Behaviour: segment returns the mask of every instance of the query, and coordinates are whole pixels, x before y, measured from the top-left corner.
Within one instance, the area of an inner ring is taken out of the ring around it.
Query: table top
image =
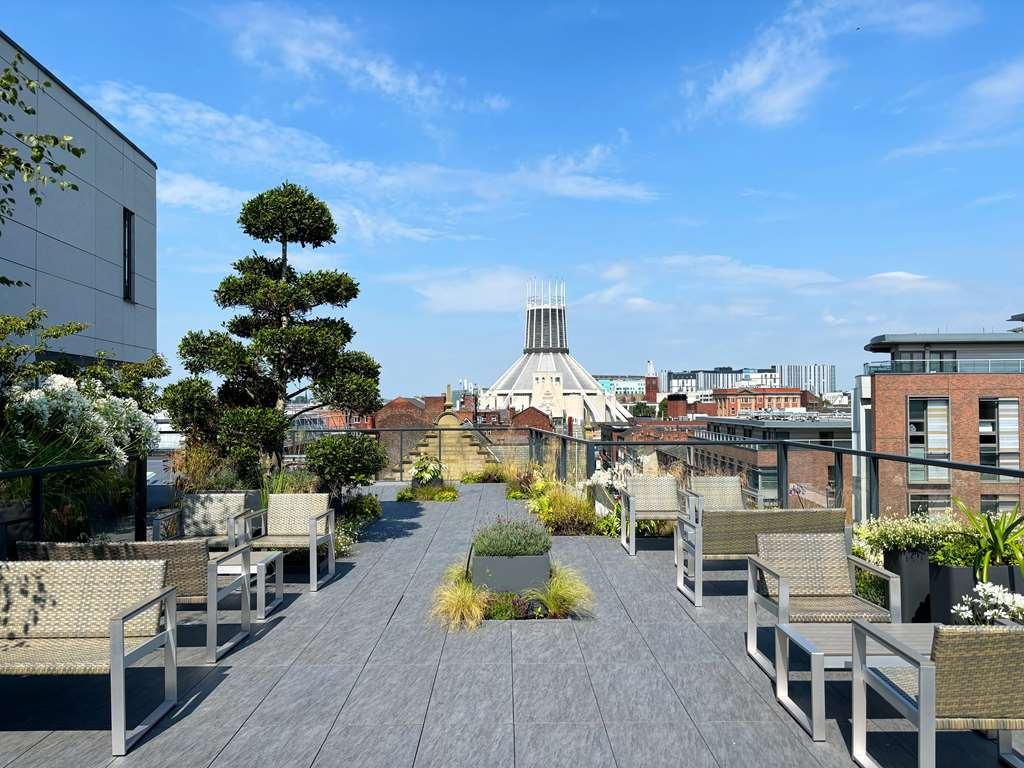
[[[852,625],[848,623],[791,623],[778,625],[778,628],[792,640],[809,652],[819,652],[827,656],[850,656],[852,652]],[[879,630],[924,655],[930,654],[936,623],[897,623],[878,625]],[[869,636],[867,640],[867,655],[891,655],[892,651],[877,643]]]
[[[282,556],[283,552],[271,550],[252,550],[250,558],[250,569],[254,568],[259,564],[268,563]],[[240,554],[230,559],[224,561],[218,565],[218,571],[225,572],[236,572],[241,568],[242,562],[242,555]]]

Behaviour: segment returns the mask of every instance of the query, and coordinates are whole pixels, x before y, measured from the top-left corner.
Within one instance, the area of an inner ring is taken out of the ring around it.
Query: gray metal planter
[[[471,578],[474,585],[486,587],[494,592],[522,592],[529,589],[539,589],[545,587],[550,575],[550,554],[532,556],[517,556],[513,557],[473,555],[471,566]]]
[[[964,596],[970,594],[977,582],[973,567],[959,567],[931,564],[930,569],[932,620],[941,623],[953,623],[952,607],[961,601]],[[1019,568],[1000,565],[989,566],[989,582],[1003,586],[1014,592],[1024,593],[1024,576]]]

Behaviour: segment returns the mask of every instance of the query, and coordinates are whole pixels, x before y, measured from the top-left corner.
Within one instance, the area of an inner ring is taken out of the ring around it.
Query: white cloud
[[[826,325],[833,326],[841,326],[846,325],[850,322],[848,318],[836,316],[830,310],[826,310],[822,315],[821,319]]]
[[[728,283],[761,284],[767,290],[780,287],[790,289],[825,286],[839,282],[839,278],[827,272],[813,269],[779,267],[767,265],[750,264],[730,257],[719,255],[701,255],[677,254],[660,259],[662,265],[692,271],[695,276]]]
[[[444,271],[418,272],[392,276],[391,281],[406,283],[423,298],[425,307],[428,311],[439,313],[506,312],[520,310],[523,306],[525,286],[529,278],[528,274],[518,268],[500,266],[491,268],[475,269],[464,268]]]
[[[903,271],[889,271],[870,275],[858,281],[850,283],[851,288],[886,294],[936,292],[953,290],[955,286],[949,282],[924,275]]]
[[[251,193],[228,187],[219,183],[199,178],[191,174],[164,170],[158,172],[157,197],[159,202],[174,207],[190,207],[204,213],[237,213],[246,199],[251,198]]]
[[[967,87],[956,101],[945,130],[937,136],[889,151],[886,159],[989,148],[1019,141],[1024,135],[1024,127],[1021,123],[1024,115],[1024,58],[1019,58],[976,80]]]
[[[218,21],[233,34],[233,49],[241,60],[271,70],[283,69],[301,77],[311,79],[326,75],[336,76],[352,89],[377,92],[387,98],[422,111],[450,108],[455,110],[502,112],[510,107],[509,99],[499,94],[489,94],[477,99],[467,98],[459,93],[458,82],[440,72],[419,70],[402,66],[389,55],[365,48],[351,28],[332,15],[318,15],[293,6],[253,2],[229,6],[217,14]]]
[[[602,271],[600,275],[602,279],[609,280],[621,280],[627,277],[630,273],[630,268],[625,264],[620,263],[610,265]]]
[[[349,203],[334,202],[329,207],[343,237],[352,237],[367,243],[407,240],[425,242],[446,237],[445,233],[429,227],[418,226],[403,222],[385,213],[373,213]]]
[[[974,208],[987,207],[1010,201],[1017,199],[1018,195],[1012,192],[1006,192],[982,196],[978,197],[967,203],[965,207],[970,208]]]
[[[895,0],[820,0],[811,3],[793,2],[781,17],[761,30],[746,52],[717,76],[702,92],[689,77],[683,82],[682,94],[694,101],[690,117],[694,119],[733,112],[747,121],[764,126],[775,126],[790,122],[802,116],[811,102],[824,88],[833,74],[842,64],[830,51],[830,43],[836,36],[858,30],[869,30],[915,37],[941,35],[973,22],[978,16],[972,6],[937,0],[920,0],[911,4]]]

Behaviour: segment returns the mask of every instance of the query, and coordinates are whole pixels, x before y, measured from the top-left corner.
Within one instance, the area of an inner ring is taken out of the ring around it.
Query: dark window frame
[[[135,230],[134,213],[127,208],[123,208],[122,223],[122,277],[123,299],[128,302],[135,303]]]

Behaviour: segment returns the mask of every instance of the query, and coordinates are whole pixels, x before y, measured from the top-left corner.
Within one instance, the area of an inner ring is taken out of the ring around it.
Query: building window
[[[928,372],[952,373],[956,372],[956,351],[929,351]]]
[[[980,465],[1005,468],[1019,468],[1019,401],[1015,398],[979,398],[979,439]],[[988,482],[1006,482],[1010,479],[994,474],[982,474],[982,480]]]
[[[893,370],[898,373],[923,373],[925,370],[924,357],[924,351],[899,351],[892,354]]]
[[[123,212],[123,228],[122,232],[123,244],[123,259],[122,263],[123,281],[123,299],[133,303],[135,299],[135,287],[134,283],[135,259],[134,213],[124,207]]]
[[[1019,503],[1019,497],[1010,495],[982,495],[980,511],[984,514],[989,515],[999,515],[1007,512],[1011,512],[1016,508]]]
[[[937,460],[949,460],[949,437],[950,411],[948,398],[910,398],[908,402],[908,423],[907,427],[909,456]],[[908,483],[916,483],[949,482],[949,471],[945,468],[910,464],[908,468]]]
[[[908,513],[912,515],[928,517],[933,517],[938,516],[948,511],[951,507],[951,497],[947,494],[909,494],[908,499]]]

